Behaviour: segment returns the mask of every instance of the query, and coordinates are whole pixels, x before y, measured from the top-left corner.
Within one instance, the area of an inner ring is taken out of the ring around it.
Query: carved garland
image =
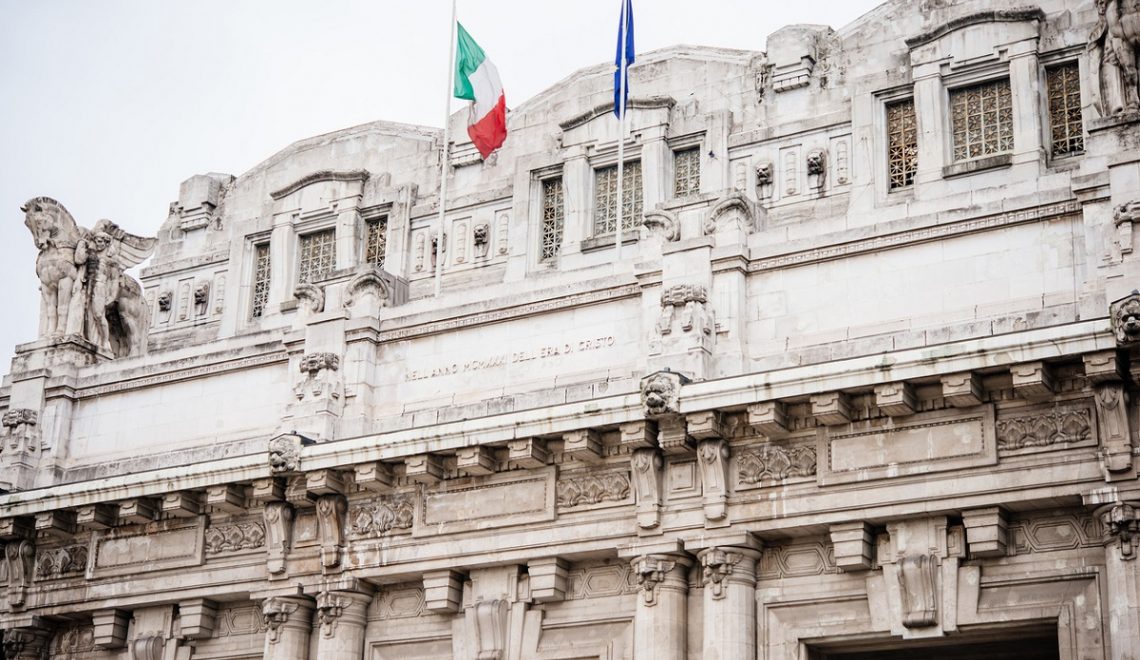
[[[738,460],[738,478],[742,484],[761,484],[766,481],[774,483],[790,478],[815,476],[817,468],[817,456],[815,448],[807,446],[784,447],[770,444],[742,453]]]
[[[557,506],[562,507],[571,507],[583,505],[596,504],[606,501],[622,501],[628,499],[630,492],[630,483],[628,475],[624,472],[611,472],[601,474],[559,479],[557,483],[556,492]]]
[[[411,496],[396,496],[355,503],[348,509],[349,535],[356,537],[370,537],[377,538],[397,531],[410,529],[413,525],[414,505]]]
[[[205,552],[209,555],[214,555],[244,550],[260,548],[265,545],[265,528],[263,524],[254,522],[230,524],[209,527],[205,532]]]
[[[1089,439],[1091,432],[1091,424],[1090,413],[1088,409],[1064,411],[1056,410],[1042,414],[999,419],[996,424],[997,448],[1004,450],[1014,450],[1032,447],[1047,447],[1055,444],[1083,442]]]

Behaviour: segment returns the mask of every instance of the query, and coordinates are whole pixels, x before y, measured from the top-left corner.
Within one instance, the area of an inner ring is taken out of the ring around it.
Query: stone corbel
[[[1121,347],[1129,347],[1140,343],[1140,291],[1134,289],[1131,294],[1113,302],[1110,306],[1110,317],[1117,345]]]
[[[641,240],[649,240],[656,239],[663,243],[677,241],[680,237],[679,223],[675,213],[658,208],[645,212],[640,228]]]
[[[464,575],[456,571],[449,570],[427,572],[423,574],[424,604],[427,610],[438,613],[458,613],[462,600]]]
[[[530,560],[527,565],[527,572],[529,576],[530,594],[532,600],[539,603],[548,602],[555,602],[564,600],[569,582],[569,566],[565,560],[555,557]]]
[[[780,438],[790,433],[791,421],[787,413],[785,404],[779,401],[774,400],[750,404],[747,409],[748,423],[757,433],[770,438]]]
[[[1125,561],[1132,561],[1136,559],[1140,545],[1140,503],[1130,502],[1113,504],[1101,508],[1096,513],[1102,525],[1102,537],[1105,547],[1116,545],[1120,558]]]
[[[927,554],[904,557],[898,560],[897,578],[904,608],[902,624],[907,628],[922,628],[937,625],[937,593],[935,575],[937,568],[937,558]]]
[[[722,439],[707,439],[701,441],[697,450],[698,462],[701,474],[702,500],[705,516],[708,521],[723,521],[727,514],[726,506],[728,490],[728,461],[730,454],[728,443]]]
[[[724,234],[731,237],[735,232],[736,237],[742,237],[755,232],[758,228],[757,224],[757,211],[752,201],[742,193],[734,191],[717,201],[710,210],[703,224],[704,235]]]
[[[207,639],[211,637],[214,630],[218,607],[215,601],[202,598],[197,598],[181,601],[178,608],[180,623],[179,629],[183,639]]]
[[[509,605],[505,599],[481,600],[474,604],[470,610],[474,618],[475,646],[476,653],[475,660],[501,660],[505,659]]]
[[[301,324],[305,324],[314,315],[323,312],[325,307],[325,297],[323,288],[319,286],[309,283],[299,283],[294,290],[293,296],[298,302],[298,320]]]
[[[294,509],[288,502],[276,502],[266,503],[263,515],[266,531],[267,569],[271,579],[284,578],[286,570],[286,558],[290,550],[294,515]]]
[[[873,567],[873,529],[870,524],[861,521],[834,524],[828,529],[837,568],[845,572],[868,570]]]
[[[132,641],[132,645],[133,657],[137,660],[162,660],[165,641],[161,635],[155,634],[150,634],[139,637]]]
[[[8,589],[8,606],[14,610],[25,608],[27,591],[31,584],[33,579],[35,552],[35,545],[31,539],[19,539],[8,540],[4,548],[7,569]]]
[[[347,503],[343,495],[335,494],[322,495],[317,499],[316,510],[320,543],[320,553],[322,570],[327,571],[341,566],[344,534],[344,521],[347,508]]]
[[[941,376],[942,397],[947,405],[957,408],[962,408],[980,405],[985,401],[985,392],[981,376],[973,372],[963,372]]]
[[[92,618],[94,626],[94,646],[98,649],[118,649],[125,646],[131,617],[131,611],[116,609],[94,611]]]
[[[1114,481],[1124,476],[1131,476],[1133,447],[1128,408],[1128,397],[1122,382],[1102,382],[1095,386],[1095,398],[1100,436],[1100,447],[1101,461],[1106,481]]]
[[[634,451],[631,457],[632,479],[638,527],[643,530],[658,529],[660,522],[660,511],[662,500],[662,470],[664,463],[660,452],[655,448],[639,448]]]

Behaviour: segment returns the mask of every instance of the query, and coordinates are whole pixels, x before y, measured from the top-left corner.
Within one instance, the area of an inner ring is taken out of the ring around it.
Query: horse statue
[[[41,336],[54,339],[74,334],[83,337],[116,358],[145,354],[149,315],[140,284],[124,272],[128,268],[139,265],[153,253],[157,239],[140,237],[127,233],[109,220],[100,220],[93,230],[82,229],[59,202],[47,197],[36,197],[24,206],[25,220],[40,251],[37,261],[37,273],[41,282]]]
[[[1140,47],[1140,0],[1096,0],[1098,21],[1090,37],[1088,49],[1093,55],[1092,62],[1094,69],[1094,104],[1103,116],[1140,112],[1140,77],[1137,52]]]

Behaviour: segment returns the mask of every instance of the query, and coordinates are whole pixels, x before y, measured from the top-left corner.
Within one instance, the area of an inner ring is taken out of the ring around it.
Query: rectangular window
[[[594,235],[615,234],[617,225],[617,165],[595,169],[595,206]],[[642,171],[640,161],[626,162],[623,169],[623,189],[622,193],[623,215],[623,232],[639,225],[641,221],[643,200],[642,181]]]
[[[322,278],[334,269],[335,263],[335,229],[329,229],[300,236],[299,244],[299,257],[298,282],[312,282]]]
[[[366,264],[370,264],[383,269],[385,260],[387,225],[387,216],[367,220],[365,224],[365,251],[364,260]]]
[[[1084,153],[1083,123],[1081,108],[1079,67],[1076,62],[1069,62],[1046,69],[1051,137],[1052,156],[1058,157]]]
[[[886,105],[888,142],[888,155],[889,189],[894,190],[912,185],[917,168],[917,126],[913,99],[902,100]]]
[[[270,245],[266,243],[254,246],[254,280],[251,317],[262,317],[269,297],[271,270]]]
[[[674,197],[681,197],[698,194],[700,189],[700,148],[689,148],[674,152]]]
[[[561,177],[542,180],[542,231],[541,260],[546,261],[557,257],[561,249],[564,221],[564,197],[563,182]]]
[[[992,82],[950,91],[950,99],[953,135],[954,160],[959,161],[1011,151],[1013,147],[1012,109],[1010,83],[1008,78]]]

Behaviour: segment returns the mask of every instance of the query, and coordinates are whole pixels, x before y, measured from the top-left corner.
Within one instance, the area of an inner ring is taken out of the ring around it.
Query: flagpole
[[[628,35],[627,29],[628,19],[626,13],[628,5],[628,0],[623,0],[620,18],[620,26],[621,40],[619,58],[620,81],[619,85],[620,89],[618,101],[620,105],[619,120],[618,153],[616,201],[617,213],[617,222],[615,235],[616,251],[616,261],[620,262],[622,258],[622,246],[624,215],[623,181],[624,177],[624,144],[626,121],[626,90],[628,65],[626,52]]]
[[[440,169],[440,189],[439,208],[436,237],[435,260],[435,284],[434,295],[438,297],[441,293],[443,256],[445,246],[444,233],[445,206],[447,190],[447,171],[449,162],[450,120],[450,107],[454,84],[457,11],[457,0],[452,0],[452,9],[449,30],[448,82],[446,91],[442,154]]]

